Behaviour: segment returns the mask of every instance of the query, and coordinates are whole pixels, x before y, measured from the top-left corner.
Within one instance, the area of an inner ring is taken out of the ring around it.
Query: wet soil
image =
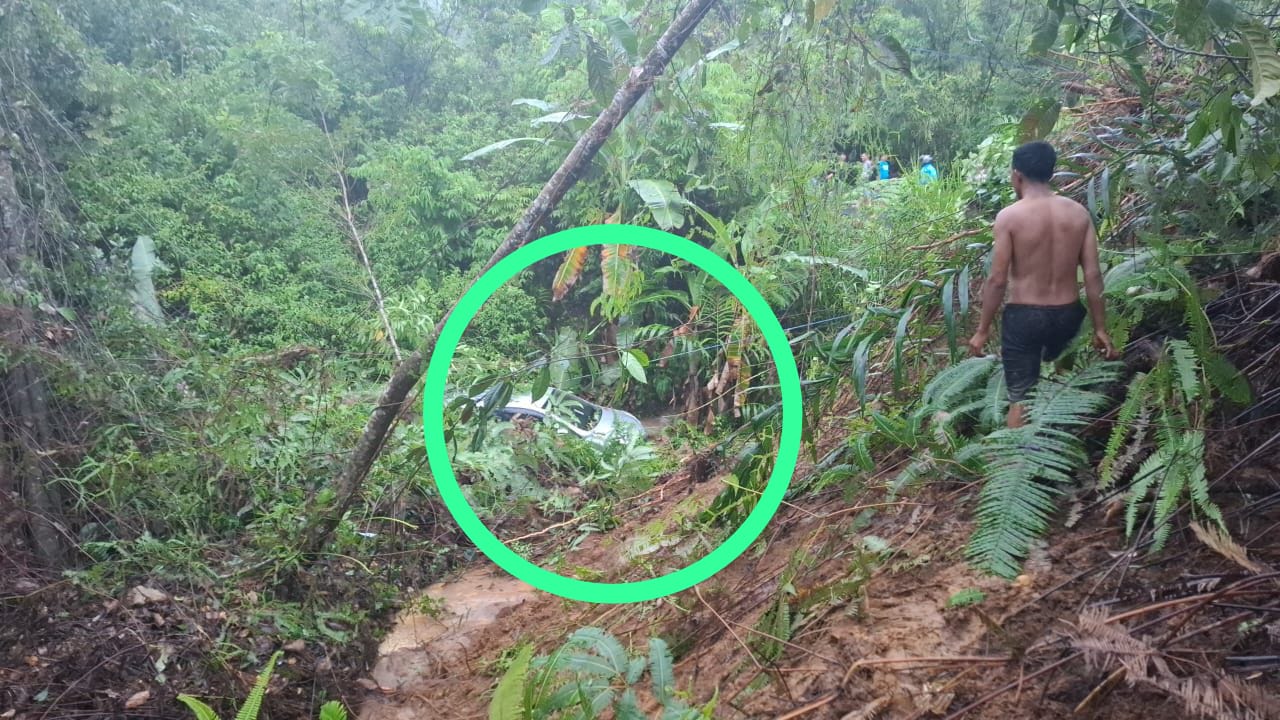
[[[1061,528],[1027,560],[1024,574],[1012,583],[976,573],[962,556],[972,527],[968,519],[976,487],[934,485],[915,497],[889,502],[880,487],[832,489],[783,508],[756,546],[701,586],[661,601],[609,607],[572,602],[526,587],[486,564],[426,593],[445,603],[444,619],[406,616],[386,644],[375,675],[382,689],[365,703],[362,718],[486,717],[498,657],[523,642],[533,642],[540,652],[552,652],[575,628],[600,626],[636,649],[657,635],[677,650],[676,679],[696,702],[720,698],[716,718],[805,718],[837,720],[941,717],[981,700],[967,718],[1191,718],[1181,703],[1165,694],[1121,683],[1081,705],[1111,672],[1075,662],[1029,677],[1071,653],[1064,632],[1086,606],[1100,605],[1117,612],[1150,602],[1160,588],[1178,588],[1187,574],[1231,576],[1233,565],[1201,546],[1184,545],[1176,562],[1150,562],[1115,551],[1125,546],[1122,525],[1097,507],[1068,529]],[[627,521],[608,534],[594,534],[571,550],[556,550],[558,572],[589,572],[602,581],[638,580],[685,566],[706,549],[684,541],[690,514],[723,490],[723,473],[700,482],[687,469],[674,475],[622,513]],[[781,592],[794,592],[794,604],[865,573],[870,555],[876,555],[859,594],[811,606],[797,623],[780,657],[771,663],[753,659],[756,625]],[[1206,657],[1241,642],[1229,628],[1201,636]],[[838,420],[826,427],[818,456],[844,438]],[[1258,556],[1280,567],[1280,543],[1258,548]],[[1280,690],[1280,675],[1273,670],[1247,679]],[[982,599],[973,606],[952,606],[960,592]],[[1221,620],[1225,611],[1207,612],[1197,625]],[[1265,652],[1266,643],[1254,637],[1252,652]],[[802,461],[795,477],[806,477],[812,470]],[[551,547],[542,548],[542,560],[554,556]],[[1280,521],[1280,507],[1268,519]]]

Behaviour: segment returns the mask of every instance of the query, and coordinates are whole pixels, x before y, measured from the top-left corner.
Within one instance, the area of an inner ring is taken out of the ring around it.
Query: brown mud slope
[[[1086,665],[1069,637],[1085,609],[1096,608],[1112,618],[1076,642],[1090,646],[1124,643],[1120,628],[1163,648],[1162,661],[1181,677],[1204,668],[1195,683],[1226,679],[1209,690],[1211,700],[1247,683],[1242,692],[1280,694],[1278,665],[1232,666],[1229,657],[1273,657],[1280,648],[1280,616],[1246,609],[1280,606],[1280,586],[1273,577],[1249,572],[1180,531],[1160,557],[1126,553],[1121,522],[1100,505],[1077,508],[1078,521],[1066,530],[1060,517],[1048,544],[1036,550],[1014,583],[979,575],[962,558],[976,486],[932,485],[917,495],[889,503],[881,487],[808,496],[802,506],[784,505],[759,543],[711,580],[668,599],[615,607],[571,602],[528,588],[493,566],[474,567],[457,581],[432,587],[434,619],[409,614],[388,639],[373,675],[378,684],[361,709],[363,720],[484,718],[502,652],[529,640],[548,653],[580,626],[604,627],[633,648],[643,648],[649,636],[663,636],[676,652],[676,680],[698,702],[718,696],[717,718],[928,718],[963,712],[968,718],[1194,718],[1179,698],[1152,686],[1166,678],[1131,685],[1111,676],[1117,665]],[[592,535],[557,571],[590,568],[603,580],[639,579],[690,562],[688,547],[650,540],[655,527],[676,539],[690,507],[707,505],[721,486],[718,478],[698,483],[686,472],[671,478],[648,495],[626,523],[607,535]],[[1219,499],[1255,565],[1280,568],[1280,543],[1274,542],[1280,507],[1232,506],[1230,496]],[[773,663],[752,654],[764,636],[755,628],[762,615],[776,605],[785,574],[789,578],[788,601],[799,619]],[[1280,472],[1275,458],[1253,461],[1250,472],[1273,482]],[[976,589],[985,597],[975,605],[947,607],[956,592]],[[821,434],[828,449],[844,439],[838,422]]]

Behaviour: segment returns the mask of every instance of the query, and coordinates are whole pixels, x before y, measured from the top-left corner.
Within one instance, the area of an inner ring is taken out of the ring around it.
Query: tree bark
[[[17,487],[0,487],[0,491],[17,494],[26,517],[26,525],[38,557],[52,566],[60,565],[65,558],[66,546],[59,524],[62,508],[60,493],[50,480],[49,461],[43,451],[47,450],[52,436],[49,425],[46,383],[38,365],[26,357],[39,340],[32,312],[23,299],[32,288],[26,269],[36,262],[34,243],[36,223],[17,192],[10,149],[0,145],[0,317],[5,328],[0,338],[0,347],[11,360],[0,384],[0,414],[6,426],[0,436],[0,478]],[[10,134],[0,126],[0,139]]]
[[[632,68],[628,79],[617,91],[611,102],[579,140],[499,247],[478,273],[483,275],[503,258],[530,242],[545,221],[622,120],[664,70],[716,0],[691,0],[674,19],[640,66]],[[364,480],[383,447],[395,421],[402,411],[407,396],[420,379],[425,359],[434,348],[435,340],[453,309],[441,319],[423,348],[407,355],[396,368],[342,471],[334,482],[335,503],[327,508],[314,505],[306,515],[311,519],[304,533],[301,548],[305,553],[314,554],[322,548],[361,492]]]

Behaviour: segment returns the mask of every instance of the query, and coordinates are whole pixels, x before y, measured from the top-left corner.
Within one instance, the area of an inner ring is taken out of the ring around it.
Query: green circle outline
[[[541,590],[570,600],[608,604],[646,601],[677,593],[712,577],[748,549],[776,513],[787,490],[799,456],[802,431],[802,392],[797,366],[786,333],[772,309],[752,284],[723,258],[691,241],[657,229],[621,224],[603,224],[563,230],[525,245],[498,262],[467,290],[448,317],[438,337],[428,363],[423,396],[424,439],[430,468],[444,503],[466,535],[493,562],[517,578]],[[782,403],[782,425],[775,465],[755,508],[725,542],[691,565],[656,578],[626,583],[598,583],[562,576],[535,565],[504,545],[479,519],[456,481],[444,436],[443,415],[447,375],[461,336],[484,302],[503,284],[538,261],[578,247],[613,244],[639,246],[675,255],[708,273],[735,296],[760,329],[776,366]]]

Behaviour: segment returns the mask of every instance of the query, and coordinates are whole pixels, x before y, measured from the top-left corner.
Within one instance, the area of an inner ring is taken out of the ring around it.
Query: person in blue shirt
[[[890,179],[890,170],[889,155],[882,155],[878,164],[878,176],[879,180],[886,180]]]
[[[921,174],[921,183],[926,184],[938,179],[938,171],[930,155],[923,155],[921,158],[922,165],[920,170]]]

